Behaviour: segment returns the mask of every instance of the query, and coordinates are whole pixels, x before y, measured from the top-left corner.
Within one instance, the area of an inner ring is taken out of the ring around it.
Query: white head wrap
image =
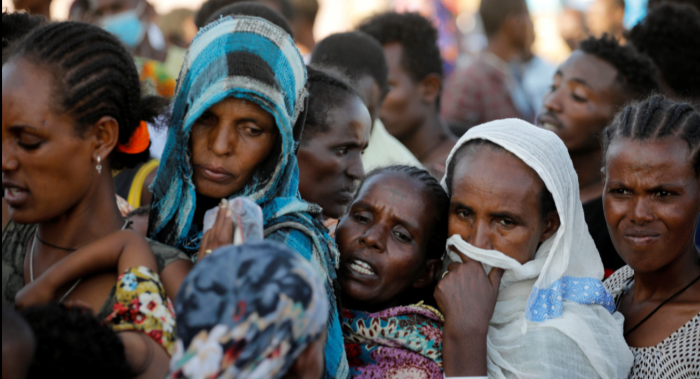
[[[470,258],[482,263],[488,271],[492,266],[505,269],[494,315],[489,325],[488,342],[488,369],[490,378],[626,378],[633,363],[633,357],[623,337],[622,316],[614,311],[613,298],[602,285],[603,265],[593,240],[588,231],[580,198],[577,176],[565,145],[555,134],[517,119],[507,119],[484,124],[469,130],[454,148],[447,161],[448,169],[456,152],[469,141],[480,139],[490,141],[512,153],[537,172],[553,196],[561,223],[557,233],[540,246],[533,261],[522,264],[500,252],[482,250],[467,243],[458,234],[448,239],[448,247],[453,246]],[[448,260],[461,262],[460,257],[448,250]]]

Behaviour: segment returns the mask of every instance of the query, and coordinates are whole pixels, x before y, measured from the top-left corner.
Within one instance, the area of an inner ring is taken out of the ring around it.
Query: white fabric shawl
[[[553,133],[516,119],[507,119],[484,124],[469,130],[454,148],[447,161],[448,168],[456,151],[470,140],[481,139],[491,141],[515,155],[538,173],[553,196],[561,221],[561,226],[556,234],[542,244],[533,260],[523,265],[500,252],[483,250],[466,243],[459,235],[451,236],[447,245],[454,246],[468,257],[482,263],[488,272],[493,266],[505,269],[494,315],[489,325],[487,348],[489,378],[627,378],[634,359],[623,337],[623,317],[614,311],[613,299],[602,284],[603,266],[594,242],[588,231],[580,199],[577,175],[563,142]],[[448,260],[461,262],[460,257],[448,250]]]

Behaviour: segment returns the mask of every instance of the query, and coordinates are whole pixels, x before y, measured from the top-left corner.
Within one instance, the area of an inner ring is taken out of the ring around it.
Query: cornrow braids
[[[307,88],[309,93],[308,108],[308,112],[302,138],[302,143],[308,140],[318,133],[322,133],[328,131],[329,127],[329,114],[331,110],[342,107],[350,98],[354,96],[361,100],[361,98],[356,89],[341,74],[330,69],[317,66],[307,66],[308,75]]]
[[[142,121],[152,122],[166,109],[167,101],[159,97],[151,96],[142,98],[141,86],[138,72],[131,56],[116,37],[95,26],[77,22],[63,22],[49,24],[35,30],[24,39],[10,59],[25,59],[49,70],[54,77],[53,90],[54,108],[57,112],[70,114],[76,121],[76,131],[81,135],[104,116],[114,117],[119,126],[119,142],[126,145]],[[148,149],[142,153],[131,155],[115,151],[110,155],[111,169],[131,168],[149,159]]]
[[[511,154],[511,153],[501,146],[487,140],[481,139],[476,139],[468,142],[461,146],[455,153],[447,168],[445,179],[448,197],[452,197],[452,190],[454,179],[454,172],[458,163],[466,156],[474,153],[481,148],[489,148],[497,152],[505,152]],[[551,192],[545,185],[540,194],[540,208],[541,216],[543,220],[551,213],[557,210],[556,205]]]
[[[604,159],[611,144],[618,139],[628,139],[640,141],[651,141],[671,137],[679,138],[687,142],[691,152],[691,160],[696,176],[700,176],[700,112],[688,103],[675,101],[660,95],[655,95],[643,101],[633,103],[617,114],[613,122],[605,131],[602,136]]]
[[[11,55],[13,45],[24,37],[35,28],[46,22],[46,18],[40,15],[31,15],[27,13],[18,12],[8,13],[3,11],[2,16],[2,63],[5,64]]]
[[[411,166],[399,165],[395,165],[376,169],[367,174],[360,183],[355,198],[356,199],[365,183],[371,178],[384,173],[396,173],[404,175],[419,182],[423,185],[425,191],[433,201],[432,208],[434,211],[433,217],[428,227],[432,229],[426,244],[426,248],[428,259],[438,259],[442,257],[446,246],[448,227],[448,215],[450,200],[447,194],[437,179],[436,179],[426,170]]]

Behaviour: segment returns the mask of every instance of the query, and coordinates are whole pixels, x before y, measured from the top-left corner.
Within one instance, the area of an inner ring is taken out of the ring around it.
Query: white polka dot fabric
[[[659,344],[653,347],[641,348],[630,348],[634,356],[634,364],[628,379],[700,379],[700,313],[674,333]],[[604,283],[609,292],[613,292],[626,286],[627,282],[633,277],[634,273],[630,266],[625,266],[616,272]],[[615,296],[616,302],[620,294]]]

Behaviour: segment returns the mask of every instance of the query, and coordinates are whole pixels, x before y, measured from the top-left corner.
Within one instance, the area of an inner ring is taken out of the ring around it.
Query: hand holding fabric
[[[443,344],[444,372],[449,377],[487,375],[487,348],[486,343],[489,323],[493,315],[498,297],[501,279],[505,270],[498,268],[494,268],[487,274],[481,263],[472,260],[451,246],[452,251],[460,256],[463,263],[452,263],[449,267],[446,275],[436,288],[435,295],[438,305],[445,317]]]

